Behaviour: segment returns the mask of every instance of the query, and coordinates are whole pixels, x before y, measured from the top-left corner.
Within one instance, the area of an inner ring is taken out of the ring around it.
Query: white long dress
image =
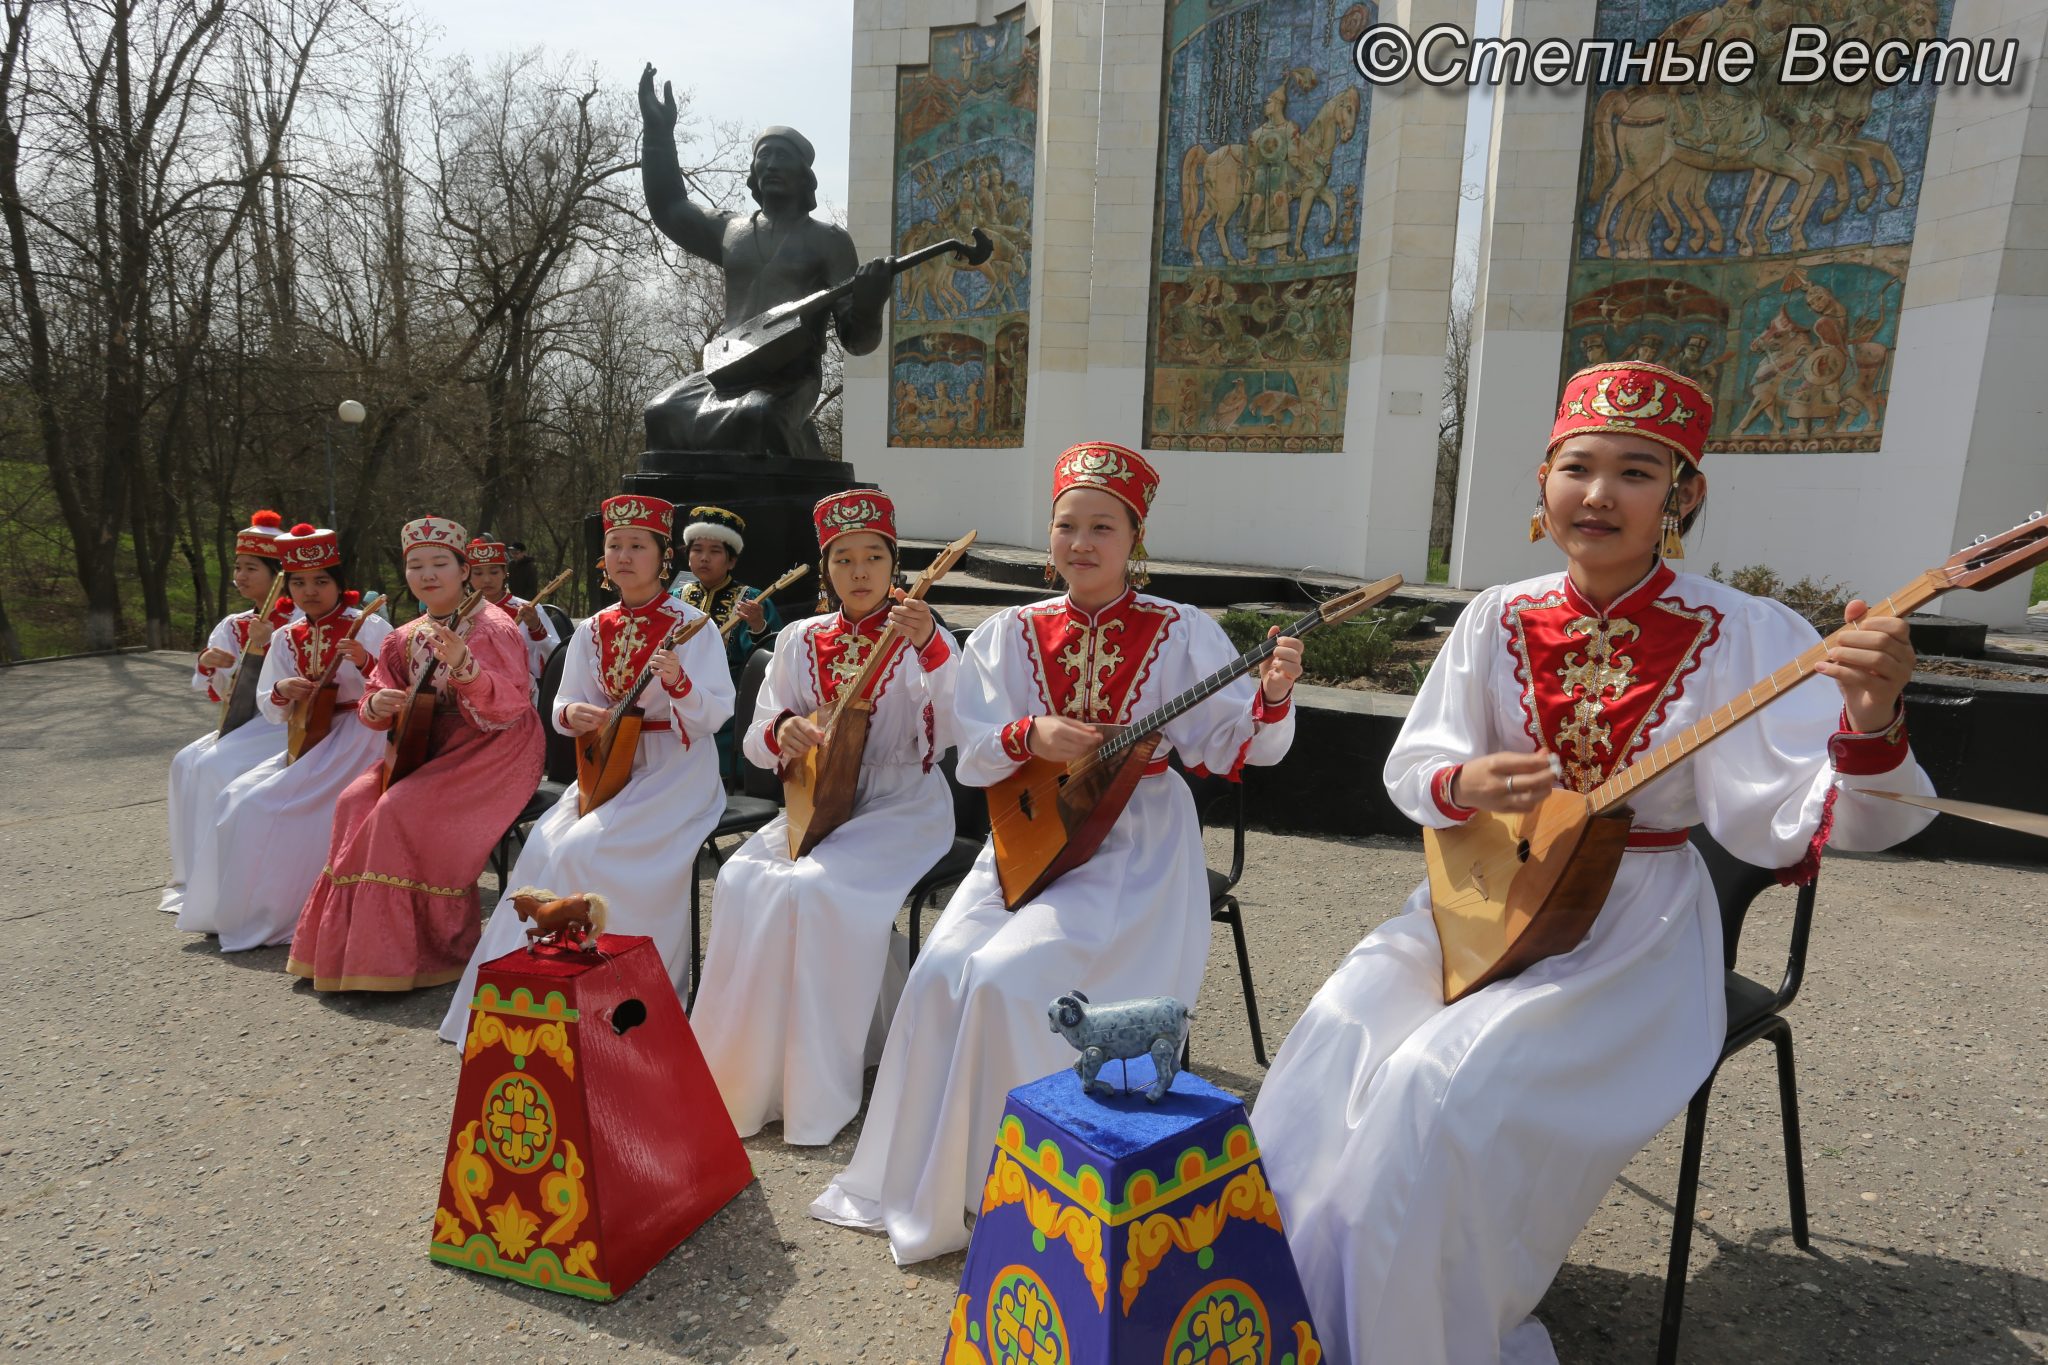
[[[284,727],[262,715],[258,714],[223,738],[212,728],[175,754],[170,768],[167,816],[172,872],[158,908],[173,915],[183,912],[195,845],[209,828],[218,796],[230,782],[283,749],[286,737]],[[251,608],[222,618],[209,636],[206,647],[240,655],[257,612]],[[217,707],[234,678],[234,666],[215,670],[196,663],[190,685]],[[273,613],[277,626],[298,618],[287,602],[285,611]]]
[[[639,697],[646,712],[630,777],[617,794],[588,815],[579,815],[579,793],[574,785],[533,825],[504,890],[532,885],[567,895],[597,891],[609,902],[608,933],[650,936],[682,998],[688,987],[689,887],[701,843],[723,814],[725,799],[712,737],[732,713],[735,692],[716,630],[706,626],[678,652],[684,678],[677,694],[652,677]],[[609,709],[623,696],[674,623],[702,615],[663,593],[639,609],[613,604],[579,624],[571,640],[550,722],[564,735],[563,708],[577,702]],[[463,1041],[479,966],[526,944],[525,928],[505,897],[490,917],[448,1007],[439,1035],[450,1043]]]
[[[364,692],[364,678],[354,664],[343,659],[334,675],[338,695],[330,733],[290,764],[282,750],[229,784],[215,804],[212,838],[200,842],[180,929],[218,933],[222,951],[241,951],[288,942],[325,859],[331,835],[334,808],[342,790],[366,768],[381,760],[385,735],[361,725],[356,712]],[[289,677],[317,678],[359,609],[345,605],[313,624],[300,619],[277,636],[289,646],[268,650],[259,684],[259,712],[268,722],[282,727],[291,709],[275,691]],[[379,613],[361,626],[356,638],[374,657],[391,626]]]
[[[1196,811],[1186,783],[1164,766],[1169,747],[1191,767],[1235,775],[1243,763],[1272,764],[1283,758],[1294,733],[1291,703],[1267,710],[1248,676],[1168,723],[1154,765],[1093,857],[1013,913],[1006,912],[989,844],[951,900],[911,970],[886,1045],[861,1137],[851,1163],[810,1208],[815,1217],[849,1226],[886,1231],[898,1264],[917,1262],[963,1247],[1008,1090],[1072,1064],[1072,1049],[1046,1026],[1046,1005],[1076,987],[1098,1001],[1167,994],[1194,1005],[1207,960],[1210,931],[1206,871]],[[1025,717],[1053,714],[1112,724],[1138,720],[1237,657],[1220,625],[1200,612],[1145,595],[1130,592],[1091,617],[1062,599],[1004,611],[984,622],[967,642],[968,667],[955,692],[962,781],[988,787],[1013,773],[1024,759]]]
[[[1605,906],[1582,945],[1445,1007],[1440,952],[1425,882],[1397,916],[1360,942],[1320,990],[1278,1053],[1252,1117],[1325,1353],[1332,1365],[1424,1365],[1554,1361],[1547,1332],[1531,1314],[1588,1218],[1631,1156],[1681,1111],[1715,1064],[1726,1028],[1721,924],[1710,877],[1683,834],[1699,822],[1731,853],[1760,867],[1789,868],[1816,854],[1821,841],[1856,850],[1881,849],[1925,827],[1928,813],[1844,791],[1842,784],[1930,792],[1897,723],[1882,736],[1836,738],[1840,689],[1817,676],[1710,744],[1634,797],[1634,833]],[[1549,749],[1564,762],[1569,786],[1586,791],[1641,753],[1736,697],[1817,641],[1814,630],[1785,606],[1661,566],[1601,614],[1559,573],[1483,592],[1465,610],[1418,696],[1383,775],[1394,802],[1421,825],[1443,828],[1467,817],[1445,795],[1453,766],[1496,751]]]
[[[741,1137],[780,1117],[790,1145],[826,1145],[860,1110],[865,1046],[874,1016],[894,1013],[888,990],[893,921],[913,884],[949,849],[955,828],[950,791],[936,760],[952,743],[952,693],[958,655],[946,631],[937,630],[921,655],[900,647],[876,686],[853,814],[800,861],[789,858],[787,815],[778,813],[725,863],[715,884],[713,925],[691,1026]],[[862,668],[885,628],[886,606],[853,626],[838,612],[793,623],[782,630],[742,741],[746,756],[765,768],[780,766],[771,731],[783,716],[808,714],[831,702]]]

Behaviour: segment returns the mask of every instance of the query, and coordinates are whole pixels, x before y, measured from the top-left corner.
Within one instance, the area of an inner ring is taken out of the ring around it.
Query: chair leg
[[[1810,1247],[1807,1207],[1803,1175],[1803,1153],[1799,1128],[1797,1089],[1793,1050],[1793,1039],[1789,1023],[1781,1018],[1776,1021],[1771,1033],[1777,1054],[1781,1110],[1785,1147],[1786,1175],[1795,1244],[1804,1250]]]
[[[1683,1305],[1709,1097],[1714,1077],[1710,1076],[1695,1094],[1688,1109],[1678,1189],[1674,1205],[1674,1223],[1657,1354],[1657,1365],[1675,1365]]]
[[[1224,916],[1232,931],[1255,1059],[1262,1067],[1270,1065],[1264,1045],[1242,918],[1241,906],[1234,896],[1226,896],[1223,903],[1229,908]]]
[[[907,965],[914,965],[919,951],[921,919],[929,892],[921,892],[912,899],[908,921],[908,948]]]
[[[690,969],[688,993],[685,1001],[686,1013],[693,1008],[700,984],[701,954],[700,950],[701,934],[701,863],[704,849],[700,848],[697,858],[693,860],[690,876]],[[704,844],[713,851],[713,859],[716,864],[716,846],[714,841],[707,839]]]

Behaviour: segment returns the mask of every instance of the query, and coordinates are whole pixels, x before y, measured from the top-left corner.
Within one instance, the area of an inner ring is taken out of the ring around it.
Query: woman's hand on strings
[[[363,699],[362,709],[372,721],[380,721],[395,716],[404,704],[408,695],[405,690],[385,688],[370,693]]]
[[[341,642],[337,647],[340,654],[360,671],[366,673],[374,658],[367,648],[357,639],[350,638]]]
[[[199,655],[197,663],[200,667],[211,670],[216,670],[235,664],[237,656],[227,651],[216,648],[208,648]]]
[[[1449,787],[1449,801],[1458,806],[1497,813],[1520,813],[1536,808],[1557,785],[1553,756],[1547,752],[1508,752],[1504,750],[1464,763]]]
[[[1268,637],[1276,640],[1274,651],[1261,670],[1261,681],[1264,698],[1269,705],[1277,705],[1290,695],[1295,683],[1302,675],[1302,644],[1298,638],[1281,636],[1279,626],[1269,627]]]
[[[785,762],[800,758],[823,742],[824,734],[822,729],[805,716],[793,716],[784,719],[775,732],[779,754]]]
[[[318,685],[314,680],[303,677],[292,677],[279,680],[275,687],[277,694],[290,702],[296,702],[309,696],[316,691]]]
[[[592,733],[604,724],[607,714],[604,708],[588,703],[573,702],[562,706],[562,720],[569,730],[578,734]]]
[[[662,648],[654,651],[651,657],[657,676],[665,688],[672,692],[681,686],[683,671],[679,658],[672,649]]]
[[[424,622],[427,633],[427,646],[437,660],[452,674],[464,674],[471,653],[461,636],[431,617],[427,617]]]
[[[274,628],[268,621],[259,620],[251,624],[248,635],[248,646],[258,651],[266,651],[273,636]]]
[[[1040,716],[1032,719],[1026,733],[1027,746],[1035,756],[1053,761],[1072,762],[1094,752],[1107,739],[1107,732],[1101,727],[1065,717]]]
[[[930,642],[937,628],[929,605],[921,599],[909,599],[901,588],[891,591],[897,603],[890,609],[888,625],[895,629],[921,652]]]
[[[1916,657],[1905,621],[1895,616],[1870,617],[1868,605],[1860,599],[1847,603],[1844,629],[1835,636],[1824,661],[1816,665],[1816,671],[1835,679],[1842,694],[1850,728],[1863,734],[1887,730],[1895,716],[1898,700],[1915,667]]]

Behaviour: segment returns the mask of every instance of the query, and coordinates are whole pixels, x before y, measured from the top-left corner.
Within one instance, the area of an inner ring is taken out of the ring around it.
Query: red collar
[[[1092,613],[1078,606],[1069,595],[1061,600],[1067,613],[1076,620],[1092,626],[1105,619],[1118,615],[1136,599],[1136,590],[1127,587],[1122,594]]]
[[[1657,599],[1675,579],[1675,573],[1660,558],[1648,573],[1633,586],[1622,593],[1604,610],[1595,606],[1577,587],[1567,569],[1563,589],[1566,600],[1577,612],[1604,620],[1628,615],[1630,611],[1640,608]]]

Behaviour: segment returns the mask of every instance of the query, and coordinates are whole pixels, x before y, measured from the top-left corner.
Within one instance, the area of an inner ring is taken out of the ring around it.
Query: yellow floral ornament
[[[509,1260],[522,1260],[533,1247],[533,1234],[539,1226],[539,1217],[520,1206],[516,1190],[502,1202],[487,1209],[492,1238],[500,1255]]]

